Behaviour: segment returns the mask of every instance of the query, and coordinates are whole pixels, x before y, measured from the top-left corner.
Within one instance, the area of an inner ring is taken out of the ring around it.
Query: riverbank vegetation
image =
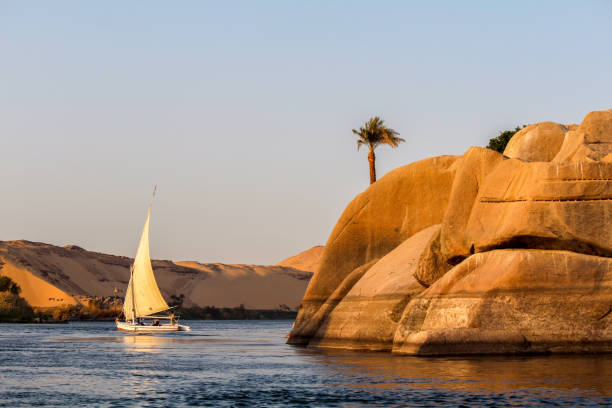
[[[295,319],[297,315],[296,311],[280,309],[270,310],[245,309],[244,304],[234,308],[217,308],[213,306],[184,308],[177,308],[175,313],[182,319],[191,320],[288,320]]]
[[[172,295],[169,305],[174,308],[174,312],[179,318],[189,320],[278,320],[295,319],[297,316],[297,311],[293,311],[288,305],[280,304],[277,309],[262,310],[256,309],[247,309],[242,303],[238,307],[228,308],[218,308],[214,306],[207,306],[201,307],[197,306],[189,307],[184,307],[183,302],[185,298],[184,294]]]
[[[185,320],[278,320],[295,319],[298,312],[283,308],[272,310],[264,310],[248,309],[242,305],[232,308],[218,308],[214,306],[196,307],[177,307],[172,310],[178,318]],[[95,301],[87,305],[66,305],[56,308],[44,310],[35,309],[35,322],[48,323],[74,321],[113,321],[121,314],[120,310],[101,308]]]
[[[21,291],[20,287],[8,277],[4,276],[0,276],[0,322],[31,322],[34,318],[34,312],[26,300],[19,295]]]
[[[17,284],[7,277],[0,276],[0,322],[7,323],[65,323],[69,321],[113,321],[121,315],[123,305],[121,299],[113,296],[85,298],[79,298],[79,304],[73,305],[64,305],[52,308],[32,308],[25,299],[19,296],[21,290]],[[221,308],[213,306],[205,306],[183,307],[184,295],[177,296],[173,295],[170,303],[176,316],[185,320],[276,320],[295,319],[297,312],[284,305],[279,305],[278,309],[270,310],[247,309],[244,305]]]

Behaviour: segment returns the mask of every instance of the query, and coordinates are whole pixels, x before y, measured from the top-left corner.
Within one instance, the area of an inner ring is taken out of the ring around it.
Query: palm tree
[[[360,127],[358,131],[354,129],[351,131],[358,136],[357,145],[358,150],[363,145],[367,145],[369,148],[368,158],[370,170],[370,184],[373,184],[376,180],[375,158],[374,149],[382,144],[387,144],[394,148],[396,148],[400,143],[406,141],[403,139],[396,136],[400,133],[385,126],[383,120],[378,117],[374,117],[367,121],[364,127]]]

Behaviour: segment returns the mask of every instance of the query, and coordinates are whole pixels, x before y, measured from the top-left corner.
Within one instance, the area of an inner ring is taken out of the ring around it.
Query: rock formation
[[[22,289],[21,295],[34,307],[54,307],[66,304],[78,304],[81,298],[113,296],[115,287],[122,298],[129,279],[129,267],[133,259],[88,251],[76,246],[59,247],[47,244],[25,241],[0,241],[0,274],[12,278]],[[249,309],[278,309],[280,305],[296,308],[312,275],[311,272],[283,266],[232,265],[214,263],[180,262],[153,260],[152,262],[158,284],[167,301],[171,301],[171,295],[185,295],[183,303],[185,307],[198,306],[236,307],[242,304]]]
[[[288,342],[313,346],[384,350],[396,353],[423,355],[490,353],[612,352],[612,110],[589,113],[580,126],[545,122],[525,127],[512,138],[503,155],[484,148],[471,147],[462,157],[441,157],[425,160],[395,170],[379,180],[351,202],[337,224],[325,248],[322,261],[308,287]]]
[[[392,171],[354,199],[343,212],[328,241],[318,269],[310,283],[302,301],[291,341],[313,337],[315,328],[308,322],[332,294],[339,288],[351,286],[362,266],[382,257],[421,229],[440,223],[447,205],[451,185],[456,168],[457,157],[445,156],[420,161]],[[420,205],[425,201],[428,205]]]
[[[568,132],[568,127],[552,122],[541,122],[543,123],[534,124],[527,126],[515,134],[509,142],[504,152],[504,156],[530,162],[543,161],[551,161],[559,151],[564,141],[566,133]]]

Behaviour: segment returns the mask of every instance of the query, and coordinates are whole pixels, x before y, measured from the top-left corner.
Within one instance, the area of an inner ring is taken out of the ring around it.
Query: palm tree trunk
[[[370,147],[368,157],[370,173],[370,184],[373,184],[376,180],[375,158],[374,150],[373,147]]]

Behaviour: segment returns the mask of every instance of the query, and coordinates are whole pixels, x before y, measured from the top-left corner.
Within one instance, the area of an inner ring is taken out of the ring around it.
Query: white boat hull
[[[190,331],[190,327],[185,325],[175,324],[161,324],[157,326],[147,325],[142,325],[134,324],[130,322],[121,322],[117,321],[116,324],[118,330],[130,333],[139,334],[146,334],[163,333],[183,331]]]

